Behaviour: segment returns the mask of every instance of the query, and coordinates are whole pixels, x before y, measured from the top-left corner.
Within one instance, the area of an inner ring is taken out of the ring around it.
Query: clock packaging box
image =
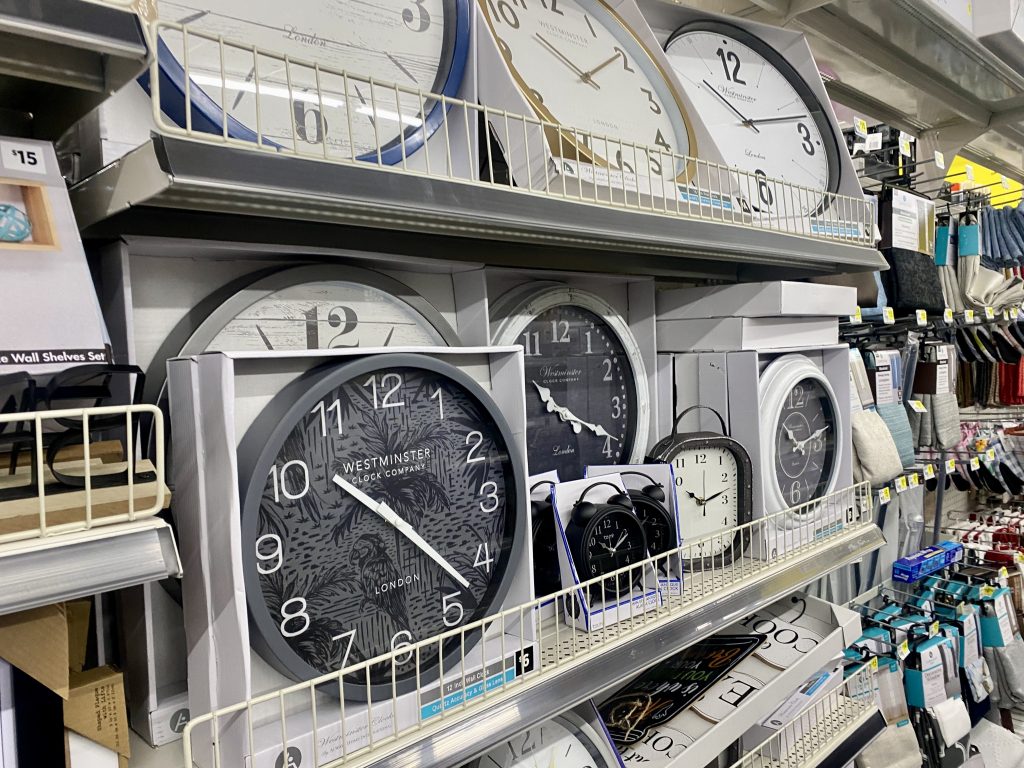
[[[667,542],[663,543],[659,552],[652,544],[651,537],[648,533],[648,548],[650,556],[662,555],[663,559],[657,564],[659,587],[665,595],[677,596],[681,595],[684,576],[679,558],[675,552],[683,542],[680,533],[682,529],[675,491],[676,481],[672,465],[667,463],[623,465],[592,465],[587,467],[586,474],[587,478],[600,478],[606,475],[618,474],[627,491],[640,491],[653,483],[665,493],[665,500],[661,503],[671,516],[673,522]]]
[[[589,588],[577,588],[573,600],[565,599],[564,612],[566,623],[590,632],[657,608],[663,603],[657,571],[649,565],[628,572],[637,575],[636,584],[618,583],[614,576]],[[619,474],[610,474],[597,479],[587,478],[561,483],[554,487],[554,506],[558,524],[560,569],[564,588],[577,586],[596,577],[581,578],[580,570],[584,565],[578,562],[580,552],[573,552],[568,532],[572,526],[573,515],[582,494],[586,492],[586,500],[598,505],[598,515],[602,506],[618,493],[626,494],[626,488]],[[624,543],[628,549],[636,542],[634,537],[626,538],[624,532],[616,528],[607,532],[607,537],[617,541],[610,547],[599,539],[599,533],[592,535],[593,547],[583,540],[580,546],[589,549],[603,548],[612,552]],[[628,560],[612,570],[649,559],[645,549],[628,554]],[[642,531],[639,521],[634,515],[635,527]],[[617,580],[628,581],[628,575]]]
[[[166,359],[219,346],[241,349],[265,349],[268,343],[279,349],[335,344],[377,345],[385,341],[397,307],[407,306],[431,332],[435,343],[488,345],[484,272],[480,266],[351,251],[292,251],[287,258],[272,244],[231,244],[182,239],[128,237],[97,250],[98,289],[115,355],[146,370],[145,401],[166,404]],[[149,584],[121,595],[125,612],[126,684],[130,692],[132,726],[154,746],[179,738],[187,713],[183,621],[177,585]],[[310,310],[317,311],[317,332],[310,334]]]
[[[850,287],[787,281],[768,282],[662,290],[657,293],[657,316],[659,321],[736,317],[743,318],[825,317],[846,317],[856,312],[856,290]]]
[[[464,448],[458,439],[395,454],[432,469],[432,451],[456,450],[471,475],[476,461],[512,468],[480,484],[483,512],[499,508],[516,515],[503,540],[449,558],[445,568],[473,587],[479,579],[500,578],[497,604],[467,602],[471,609],[493,611],[531,601],[533,587],[525,461],[522,349],[516,348],[395,348],[321,351],[210,353],[170,361],[168,368],[174,441],[175,505],[184,563],[185,628],[188,647],[189,706],[196,715],[290,685],[300,669],[310,669],[305,678],[357,660],[348,658],[356,642],[388,645],[387,638],[367,629],[363,636],[332,617],[340,610],[355,623],[407,611],[452,628],[468,615],[461,590],[445,594],[444,606],[414,602],[419,570],[393,579],[411,597],[401,604],[370,594],[364,582],[376,572],[389,579],[384,560],[392,538],[365,527],[391,524],[397,549],[415,560],[433,550],[426,527],[422,537],[385,503],[382,507],[344,478],[375,474],[362,456],[352,455],[352,475],[339,455],[333,481],[340,489],[325,486],[323,459],[291,460],[287,472],[273,464],[264,481],[261,465],[277,446],[301,447],[301,439],[345,445],[379,419],[427,419],[435,430],[461,430],[466,407],[490,409],[501,418],[496,431],[477,420],[499,452],[484,453],[482,432],[468,431]],[[404,729],[530,670],[534,656],[533,616],[520,627],[518,614],[467,638],[465,657],[457,664],[445,648],[443,697],[429,644],[419,651],[421,681],[400,677],[397,698],[391,698],[388,670],[366,672],[375,687],[372,716],[374,739]],[[252,765],[271,768],[281,757],[281,733],[287,728],[289,752],[311,753],[316,721],[317,761],[326,763],[366,744],[371,712],[349,694],[366,688],[346,679],[341,712],[338,676],[328,674],[321,683],[266,706],[257,706],[245,717],[218,720],[220,752],[239,764],[249,755],[247,727],[253,728]],[[338,378],[353,376],[344,386],[366,389],[359,423],[344,406],[306,407]],[[316,517],[335,528],[324,556],[335,562],[339,548],[350,548],[359,577],[344,576],[345,562],[303,573],[294,570],[320,554],[313,544],[330,531],[317,532]],[[330,658],[308,655],[313,646],[288,642],[328,620]],[[260,616],[274,603],[279,571],[306,595],[285,600],[267,624]],[[338,493],[350,515],[333,523],[334,506],[318,512],[312,505],[322,493]],[[285,406],[311,438],[289,437],[277,415]],[[451,513],[425,518],[438,502],[436,495],[419,523],[454,531]],[[263,521],[275,519],[278,531],[250,542],[257,509]],[[413,378],[437,371],[435,398],[412,386]],[[399,665],[413,662],[398,652],[406,640],[425,640],[402,631],[389,641]],[[281,497],[294,513],[278,519],[265,517]],[[397,382],[373,377],[391,360],[400,372]],[[476,406],[458,391],[486,398]],[[370,502],[383,522],[361,509]],[[328,429],[336,410],[338,434]],[[210,754],[197,754],[199,764],[209,764]],[[405,474],[403,466],[378,471]],[[261,430],[276,423],[270,439]],[[314,586],[329,577],[333,587]],[[343,597],[352,589],[364,599]],[[504,483],[508,499],[497,495]],[[372,371],[365,383],[358,373]],[[262,457],[251,465],[254,449]],[[309,705],[315,698],[317,720]]]

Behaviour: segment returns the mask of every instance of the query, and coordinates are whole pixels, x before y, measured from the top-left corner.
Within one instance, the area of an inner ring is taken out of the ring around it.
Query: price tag
[[[873,671],[877,671],[879,664],[878,657],[872,657],[870,662],[870,666]]]
[[[972,457],[970,460],[970,469],[977,471],[980,467],[980,461],[978,457]]]
[[[1017,320],[1019,316],[1019,309],[1016,307],[1011,307],[1009,310],[1009,316],[1011,320]]]
[[[1002,318],[1004,321],[1008,321],[1010,319],[1008,310],[1004,310],[1001,312]]]
[[[935,478],[936,474],[934,465],[930,464],[926,464],[923,469],[923,473],[925,480],[930,480]]]
[[[937,150],[934,153],[934,160],[937,167],[944,170],[946,167],[946,165],[943,153]]]
[[[879,492],[879,498],[881,503],[886,504],[891,501],[891,493],[889,487],[883,487]]]
[[[982,597],[990,597],[994,596],[996,590],[994,586],[986,585],[980,588],[980,593]]]
[[[947,475],[956,471],[956,465],[954,459],[950,459],[946,461],[945,467]]]
[[[885,325],[890,325],[895,323],[895,317],[893,309],[890,307],[886,307],[882,309],[883,321]]]
[[[43,153],[37,145],[5,140],[0,142],[0,165],[10,170],[42,175],[46,175],[45,159]]]
[[[908,483],[910,488],[915,488],[919,486],[920,480],[918,473],[915,472],[908,476]]]
[[[996,453],[994,449],[991,448],[986,451],[985,455],[988,461],[994,461],[996,457]]]
[[[895,483],[895,488],[898,495],[908,490],[908,482],[907,477],[901,476],[896,478]]]
[[[927,409],[923,402],[919,400],[911,400],[908,404],[914,412],[919,413],[926,413]]]
[[[928,321],[927,310],[919,309],[915,311],[917,323],[918,326],[926,326]]]
[[[964,311],[964,318],[965,322],[969,323],[973,323],[975,320],[975,313],[973,309],[968,309]]]
[[[972,165],[966,164],[964,167],[964,172],[967,180],[972,182],[975,180],[974,169]]]
[[[995,320],[995,311],[993,307],[985,307],[984,312],[985,318],[988,320]]]
[[[999,569],[998,573],[1001,578],[1008,578],[1008,572],[1007,567],[1003,566]]]
[[[1010,189],[1010,180],[1004,175],[1000,175],[1000,182],[1003,189],[1008,190]]]
[[[1024,563],[1024,552],[1018,551],[1014,553],[1014,562],[1018,564]]]
[[[867,130],[867,122],[862,118],[855,116],[853,121],[854,123],[855,134],[866,139],[868,135]]]
[[[939,633],[940,626],[938,621],[933,621],[929,628],[929,637],[936,637]]]
[[[912,137],[908,134],[900,130],[899,139],[899,150],[901,155],[905,157],[911,157],[912,154],[911,149],[911,143]]]
[[[946,307],[943,312],[943,321],[948,324],[952,324],[954,321],[954,316],[953,309]]]
[[[901,661],[909,656],[910,652],[909,642],[906,639],[899,644],[897,651],[897,656]]]
[[[856,306],[854,315],[849,316],[851,323],[860,323],[863,321],[862,316],[862,311],[860,306]]]

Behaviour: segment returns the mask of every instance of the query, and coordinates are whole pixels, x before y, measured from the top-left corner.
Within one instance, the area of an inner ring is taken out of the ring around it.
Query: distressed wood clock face
[[[242,545],[249,607],[260,649],[280,671],[304,680],[394,650],[479,619],[499,608],[520,545],[518,516],[522,514],[517,482],[522,476],[503,417],[481,388],[458,370],[420,355],[378,355],[339,366],[307,387],[285,389],[250,428],[239,450],[244,499]],[[426,646],[417,653],[421,681],[437,673],[438,647]],[[411,651],[394,669],[400,687],[415,684],[417,660]],[[392,667],[371,668],[370,681],[390,696]]]

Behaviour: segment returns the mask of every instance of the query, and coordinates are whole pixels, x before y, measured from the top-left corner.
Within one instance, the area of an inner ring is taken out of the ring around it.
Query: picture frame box
[[[168,364],[175,440],[176,508],[182,519],[181,553],[186,576],[183,581],[189,682],[189,705],[193,716],[292,684],[257,655],[251,647],[240,554],[240,507],[237,459],[238,442],[252,418],[285,385],[316,365],[384,352],[427,354],[455,365],[487,389],[510,424],[515,444],[525,464],[525,407],[523,403],[521,348],[409,348],[268,353],[211,353],[173,360]],[[524,547],[518,563],[509,563],[510,586],[503,605],[515,605],[532,600],[532,559],[529,547]],[[239,724],[225,726],[220,741],[222,754],[241,761],[247,752],[247,740]],[[398,728],[413,724],[418,716],[415,692],[398,697]],[[533,646],[533,616],[523,628],[506,627],[507,647]],[[526,478],[518,491],[525,513],[519,516],[521,541],[530,541]],[[309,738],[296,723],[308,722],[302,711],[289,715],[289,740]],[[273,723],[267,735],[258,728],[256,741],[280,739],[280,723]],[[349,705],[347,723],[360,708]],[[265,748],[258,760],[274,759]],[[348,749],[358,748],[356,739],[348,738]],[[512,640],[509,632],[521,633]]]

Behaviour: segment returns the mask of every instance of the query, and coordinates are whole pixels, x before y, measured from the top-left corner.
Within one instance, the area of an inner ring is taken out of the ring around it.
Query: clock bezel
[[[770,362],[759,377],[759,409],[760,417],[762,498],[766,513],[771,514],[791,509],[793,505],[785,498],[776,470],[777,450],[776,437],[783,404],[795,384],[806,379],[812,379],[820,384],[828,397],[833,411],[835,448],[830,474],[823,494],[800,502],[799,506],[806,505],[834,492],[838,486],[844,441],[843,428],[838,399],[828,377],[812,360],[799,352],[781,356]],[[824,512],[821,505],[811,504],[808,514],[791,512],[777,519],[785,528],[794,528],[811,521],[819,519]]]
[[[533,90],[525,81],[512,61],[507,57],[496,41],[500,36],[495,29],[485,0],[479,0],[481,11],[492,39],[519,92],[540,119],[559,127],[554,131],[544,131],[552,155],[594,163],[596,167],[612,168],[607,158],[602,158],[585,146],[581,147],[572,129],[579,127],[562,123],[534,95]],[[652,53],[651,49],[611,5],[604,0],[589,0],[601,6],[623,29],[626,35],[630,36],[644,52],[661,77],[673,98],[687,133],[688,145],[686,153],[673,152],[688,159],[683,170],[671,179],[676,183],[686,183],[697,174],[696,164],[693,158],[699,158],[699,149],[693,123],[681,94],[672,81],[665,68]],[[561,149],[556,152],[553,142],[552,132],[560,147],[568,146],[572,151],[568,153]],[[608,137],[614,139],[625,141],[625,137]]]
[[[471,25],[470,0],[441,0],[445,6],[445,25],[442,61],[429,93],[453,98],[457,96],[468,67],[471,47],[470,32]],[[157,39],[157,58],[160,77],[160,108],[174,123],[183,128],[187,125],[185,105],[186,78],[184,68],[161,37]],[[390,165],[400,164],[421,149],[446,118],[442,102],[437,100],[419,128],[406,129],[404,152],[399,136],[379,148],[379,160],[377,151],[358,156],[357,160]],[[222,135],[225,123],[223,106],[192,81],[188,88],[192,109],[192,131]],[[259,139],[255,130],[227,113],[226,118],[228,138],[257,143]],[[150,72],[148,68],[138,79],[147,93],[151,93]],[[264,137],[262,146],[280,149],[284,147]],[[447,23],[451,12],[454,23]],[[371,77],[371,73],[355,73]]]
[[[769,43],[745,29],[727,22],[709,19],[703,19],[690,22],[676,29],[668,38],[664,47],[666,54],[673,43],[691,33],[704,32],[725,36],[751,49],[777,70],[801,98],[822,137],[828,168],[828,185],[822,192],[822,201],[812,210],[802,213],[792,212],[789,216],[820,216],[831,207],[829,196],[838,194],[842,177],[842,169],[839,140],[834,127],[821,101],[803,77],[791,63]]]
[[[686,572],[705,572],[717,566],[723,567],[731,565],[738,555],[742,556],[751,542],[751,530],[749,525],[753,520],[753,475],[752,462],[748,453],[740,442],[726,435],[710,432],[695,432],[691,433],[676,433],[661,441],[650,452],[649,460],[671,465],[682,452],[724,448],[734,455],[737,468],[737,519],[736,530],[731,544],[719,554],[700,557],[679,557]],[[680,550],[687,547],[686,541],[682,536],[682,520],[680,520]]]
[[[584,741],[576,735],[581,733],[595,748],[594,752],[587,748],[587,754],[592,758],[599,757],[603,763],[594,768],[612,768],[618,764],[609,751],[607,741],[603,738],[595,725],[589,722],[574,711],[570,710],[559,714],[550,719],[554,721],[564,721],[563,727],[573,735],[579,741]],[[496,748],[492,747],[480,757],[463,768],[486,768],[483,761]],[[533,730],[544,725],[543,722],[527,730]],[[503,741],[497,746],[502,746],[507,742]]]
[[[530,323],[543,312],[564,305],[577,306],[599,316],[615,334],[625,351],[632,373],[632,385],[636,406],[636,420],[633,432],[633,443],[628,454],[624,453],[618,463],[627,464],[640,463],[647,444],[650,425],[650,399],[647,384],[647,373],[640,347],[628,325],[607,301],[592,293],[563,284],[544,281],[529,283],[509,291],[494,302],[491,323],[491,343],[500,346],[523,346],[516,341]],[[579,468],[581,478],[586,470],[584,466]]]
[[[623,505],[606,502],[595,503],[597,510],[589,520],[581,527],[572,517],[566,528],[565,533],[574,564],[579,564],[576,568],[580,583],[600,578],[600,581],[585,588],[588,601],[592,604],[599,603],[604,585],[604,603],[630,597],[637,587],[644,579],[646,567],[642,564],[648,558],[646,547],[646,532],[640,519],[631,508]],[[612,515],[629,517],[634,521],[644,541],[645,558],[629,565],[637,569],[629,585],[629,593],[624,595],[618,587],[618,580],[629,577],[626,572],[616,577],[605,575],[620,569],[616,568],[592,576],[588,574],[589,559],[587,542],[593,537],[596,527],[607,518]],[[609,595],[606,581],[615,580],[616,594]]]
[[[512,519],[508,529],[512,532],[512,540],[485,614],[464,620],[463,625],[500,611],[517,575],[525,545],[523,515],[529,515],[525,460],[514,433],[497,404],[481,385],[458,367],[421,353],[401,352],[395,353],[373,353],[340,363],[329,363],[312,369],[281,389],[261,411],[239,442],[237,452],[240,533],[243,550],[241,557],[251,645],[271,666],[290,678],[304,681],[319,677],[325,673],[309,665],[290,649],[262,599],[262,588],[254,559],[246,556],[244,547],[257,539],[259,510],[269,469],[285,440],[299,420],[308,414],[310,405],[335,388],[359,376],[388,367],[420,368],[443,376],[463,387],[477,400],[493,421],[507,448],[513,476],[506,481],[506,492],[512,496],[505,508]],[[380,701],[408,693],[438,680],[440,668],[449,669],[480,640],[481,632],[477,630],[451,638],[432,666],[422,667],[419,674],[406,679],[369,685],[372,701]],[[345,700],[366,701],[367,684],[342,681]],[[260,596],[251,601],[250,595]]]
[[[669,530],[670,543],[663,551],[657,552],[651,548],[651,541],[645,526],[645,535],[647,539],[647,549],[649,557],[663,556],[676,550],[677,546],[674,542],[678,539],[678,535],[676,522],[665,503],[659,502],[645,494],[639,489],[626,489],[633,505],[635,514],[644,526],[644,520],[639,511],[641,507],[662,518]],[[667,559],[660,566],[664,568],[667,564]]]

